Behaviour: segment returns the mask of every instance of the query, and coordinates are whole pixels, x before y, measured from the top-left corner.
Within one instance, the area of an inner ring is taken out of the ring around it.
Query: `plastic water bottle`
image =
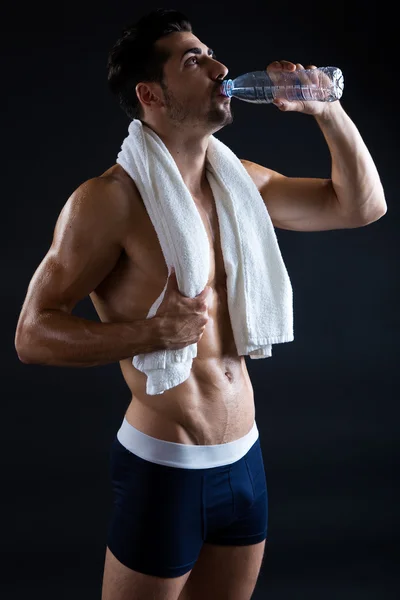
[[[257,71],[244,74],[234,79],[229,79],[222,82],[221,93],[229,97],[234,97],[247,102],[259,104],[271,103],[276,98],[281,98],[290,101],[300,100],[305,101],[314,101],[331,102],[340,98],[343,92],[344,82],[342,71],[336,67],[329,66],[312,69],[304,69],[292,71],[280,70],[273,73],[273,81],[267,71]]]

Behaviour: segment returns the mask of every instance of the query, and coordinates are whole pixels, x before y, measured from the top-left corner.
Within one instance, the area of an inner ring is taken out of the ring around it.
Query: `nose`
[[[229,70],[224,64],[219,62],[220,61],[214,61],[213,68],[214,69],[213,74],[213,79],[216,81],[221,81],[226,78],[227,74],[228,74]]]

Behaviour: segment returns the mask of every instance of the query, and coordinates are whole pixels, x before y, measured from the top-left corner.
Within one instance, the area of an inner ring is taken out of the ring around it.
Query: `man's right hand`
[[[161,336],[166,349],[180,349],[197,342],[201,339],[208,321],[208,302],[213,291],[211,287],[205,287],[203,291],[194,298],[189,298],[180,293],[178,286],[174,270],[170,275],[163,300],[154,318],[159,318]]]

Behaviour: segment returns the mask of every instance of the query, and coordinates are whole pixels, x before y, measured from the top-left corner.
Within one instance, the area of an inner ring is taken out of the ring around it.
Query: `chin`
[[[217,107],[219,108],[214,108],[209,111],[207,116],[207,120],[210,124],[219,125],[222,127],[229,124],[233,123],[233,115],[230,109],[222,107]]]

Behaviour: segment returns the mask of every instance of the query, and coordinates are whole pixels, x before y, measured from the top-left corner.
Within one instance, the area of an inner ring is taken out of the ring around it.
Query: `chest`
[[[138,193],[132,196],[132,214],[124,242],[124,251],[116,267],[90,296],[97,312],[102,320],[113,321],[145,318],[149,309],[161,294],[168,277],[168,268],[157,235],[142,199]],[[210,187],[201,198],[193,198],[197,209],[204,225],[209,245],[209,261],[210,267],[207,285],[212,287],[218,300],[219,320],[223,320],[222,313],[226,313],[227,290],[226,277],[221,245],[219,224],[213,195]]]
[[[160,281],[162,288],[168,275],[168,271],[158,238],[152,223],[142,200],[140,200],[140,210],[136,212],[135,223],[132,223],[132,237],[128,240],[126,250],[138,269],[153,274],[154,278]],[[200,198],[193,197],[194,202],[203,223],[209,243],[210,272],[207,284],[215,287],[222,286],[226,288],[226,276],[223,259],[219,223],[214,198],[211,189],[208,184],[205,194]]]

